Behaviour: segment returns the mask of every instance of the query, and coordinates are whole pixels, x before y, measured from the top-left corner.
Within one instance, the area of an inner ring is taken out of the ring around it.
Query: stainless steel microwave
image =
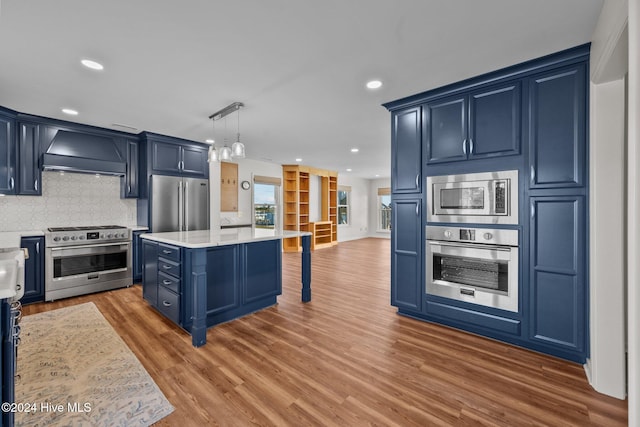
[[[491,172],[427,177],[427,188],[430,204],[427,215],[427,222],[466,223],[518,224],[518,170]]]

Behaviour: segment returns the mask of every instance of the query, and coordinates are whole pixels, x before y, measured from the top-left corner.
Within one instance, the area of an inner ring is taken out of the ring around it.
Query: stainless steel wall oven
[[[50,301],[57,299],[128,286],[132,285],[131,231],[125,227],[113,226],[92,226],[88,227],[71,227],[49,228],[45,236],[46,240],[45,279],[45,300]]]
[[[518,312],[519,255],[518,244],[518,230],[426,226],[426,260],[427,268],[426,293],[515,312]]]

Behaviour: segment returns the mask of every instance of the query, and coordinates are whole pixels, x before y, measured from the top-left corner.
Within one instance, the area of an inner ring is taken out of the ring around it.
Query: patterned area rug
[[[21,343],[18,348],[17,371],[21,378],[16,381],[16,403],[24,405],[15,415],[16,426],[148,426],[171,413],[174,409],[136,357],[113,329],[92,302],[23,317],[21,324]]]

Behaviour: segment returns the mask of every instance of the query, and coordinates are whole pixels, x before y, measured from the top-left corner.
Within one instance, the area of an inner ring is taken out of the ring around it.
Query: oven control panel
[[[518,230],[512,229],[495,229],[456,227],[426,226],[426,240],[476,243],[511,246],[518,246]]]
[[[51,229],[45,234],[46,242],[47,246],[62,246],[84,244],[100,243],[126,241],[130,240],[130,230],[124,227],[114,228],[106,228],[102,229],[98,228],[80,227],[70,227],[66,228]]]

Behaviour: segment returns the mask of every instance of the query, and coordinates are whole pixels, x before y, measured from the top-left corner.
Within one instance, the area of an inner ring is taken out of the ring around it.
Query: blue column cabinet
[[[139,142],[131,140],[125,140],[125,147],[127,167],[125,176],[123,176],[121,198],[138,198],[140,193],[139,177],[140,173],[139,166]]]
[[[529,154],[530,189],[581,187],[586,186],[586,132],[587,99],[586,64],[581,63],[537,75],[529,80],[530,105]]]
[[[139,283],[142,279],[144,265],[142,251],[142,240],[140,236],[148,231],[139,230],[141,231],[132,231],[132,279],[134,283]]]
[[[15,133],[15,122],[14,118],[0,112],[0,194],[16,194],[16,149],[14,131]]]
[[[512,81],[430,102],[425,105],[426,141],[426,163],[430,164],[520,154],[521,136],[521,81]]]
[[[393,195],[392,200],[391,259],[391,304],[401,309],[407,309],[413,311],[420,311],[422,307],[422,301],[425,290],[425,283],[423,278],[424,252],[424,236],[423,232],[422,199],[421,195],[403,196]]]
[[[19,195],[42,195],[42,182],[41,178],[42,174],[39,163],[40,155],[40,125],[34,123],[24,122],[18,122],[18,162],[19,166],[18,191]]]
[[[25,288],[24,295],[21,300],[22,305],[26,304],[44,301],[44,249],[44,237],[38,236],[34,237],[23,237],[21,240],[21,247],[27,249],[29,254],[29,258],[25,260]]]
[[[142,251],[143,267],[142,271],[143,293],[143,298],[152,306],[156,307],[158,302],[158,243],[142,240]]]
[[[529,296],[530,324],[528,339],[547,348],[548,352],[563,351],[575,352],[580,357],[586,350],[587,327],[586,310],[587,293],[586,272],[586,213],[584,196],[537,196],[530,199],[530,237]]]
[[[392,165],[392,178],[391,185],[393,193],[411,193],[420,192],[422,187],[421,179],[422,127],[422,110],[419,106],[392,113],[392,149],[391,153]]]

